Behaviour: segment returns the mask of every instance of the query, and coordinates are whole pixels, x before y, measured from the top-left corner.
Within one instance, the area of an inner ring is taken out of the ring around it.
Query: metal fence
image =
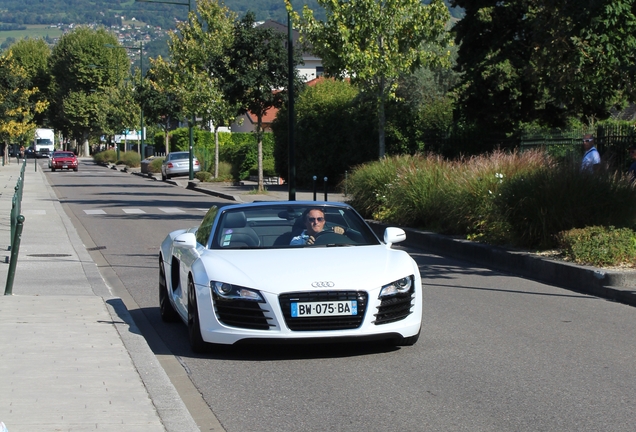
[[[561,159],[567,159],[580,160],[583,154],[581,139],[587,133],[593,134],[595,138],[595,144],[601,156],[603,163],[609,168],[623,171],[627,169],[632,161],[629,157],[629,149],[632,145],[636,145],[636,128],[632,125],[604,125],[594,128],[582,129],[575,129],[563,132],[561,131],[539,135],[527,134],[521,136],[519,146],[523,150],[533,148],[543,148],[551,155]]]
[[[15,275],[23,226],[25,219],[21,212],[21,205],[24,187],[24,178],[26,167],[26,159],[23,159],[20,175],[16,184],[14,194],[12,198],[12,207],[10,215],[11,233],[10,245],[9,248],[11,253],[10,256],[9,266],[4,295],[11,295]]]

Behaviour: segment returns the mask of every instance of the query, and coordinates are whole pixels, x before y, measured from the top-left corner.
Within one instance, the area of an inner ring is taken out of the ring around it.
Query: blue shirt
[[[581,167],[581,171],[586,172],[593,172],[593,167],[600,164],[601,160],[600,155],[595,147],[591,147],[584,155],[582,160]]]

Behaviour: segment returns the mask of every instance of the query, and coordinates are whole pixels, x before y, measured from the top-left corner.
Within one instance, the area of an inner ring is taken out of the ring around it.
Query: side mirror
[[[189,248],[196,248],[196,238],[194,233],[183,233],[174,238],[174,246],[178,247]]]
[[[392,244],[404,241],[406,239],[406,235],[404,230],[400,228],[393,227],[389,227],[385,229],[384,236],[384,241],[389,249]]]

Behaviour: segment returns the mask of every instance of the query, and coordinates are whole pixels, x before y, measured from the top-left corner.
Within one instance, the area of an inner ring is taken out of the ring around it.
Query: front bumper
[[[391,339],[396,340],[413,336],[420,332],[422,312],[421,282],[417,280],[412,291],[406,298],[388,301],[378,299],[380,289],[368,291],[334,291],[291,293],[278,295],[260,292],[265,299],[264,303],[251,302],[247,305],[239,305],[237,310],[231,311],[221,302],[211,297],[209,287],[198,287],[197,291],[202,338],[207,342],[219,344],[285,342],[371,340]],[[318,301],[316,294],[321,294],[322,301],[341,299],[356,299],[360,308],[356,316],[346,316],[307,318],[292,318],[290,312],[290,298],[302,297],[301,301]]]

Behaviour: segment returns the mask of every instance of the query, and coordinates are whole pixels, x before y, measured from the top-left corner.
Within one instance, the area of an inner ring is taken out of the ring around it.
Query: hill
[[[187,8],[177,5],[146,2],[137,2],[133,0],[0,0],[0,24],[9,26],[15,30],[15,26],[33,25],[80,24],[100,24],[108,27],[121,25],[123,20],[133,18],[153,26],[168,29],[174,28],[176,20],[184,20],[187,15]],[[257,20],[266,20],[271,19],[282,23],[286,23],[287,15],[283,0],[225,0],[226,6],[241,16],[250,10],[255,13]],[[324,17],[324,13],[315,0],[294,0],[292,4],[296,10],[300,10],[306,3],[315,13],[318,18]],[[458,9],[449,7],[453,16],[457,18],[461,13]],[[189,0],[183,0],[185,6]],[[196,0],[192,0],[193,8]],[[445,0],[448,6],[450,0]]]

